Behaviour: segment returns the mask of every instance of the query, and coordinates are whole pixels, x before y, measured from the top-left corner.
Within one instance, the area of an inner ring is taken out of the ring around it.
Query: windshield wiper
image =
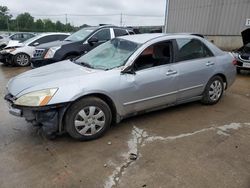
[[[76,63],[89,68],[93,68],[91,65],[85,62],[81,62],[75,61],[75,63]]]

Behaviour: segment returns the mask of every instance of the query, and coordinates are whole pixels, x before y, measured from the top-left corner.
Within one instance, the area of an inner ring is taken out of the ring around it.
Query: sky
[[[54,21],[59,20],[64,23],[66,23],[66,13],[67,15],[67,21],[75,26],[79,26],[83,24],[95,25],[102,24],[109,24],[120,25],[121,22],[123,26],[148,25],[163,25],[164,21],[165,1],[167,0],[66,0],[22,0],[24,1],[16,0],[1,0],[1,5],[7,6],[10,10],[10,13],[15,17],[18,13],[29,12],[35,19],[42,18],[49,18]],[[120,21],[122,16],[122,22]]]

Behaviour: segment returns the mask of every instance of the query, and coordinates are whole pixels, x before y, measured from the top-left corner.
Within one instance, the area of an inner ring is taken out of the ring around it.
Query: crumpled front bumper
[[[63,132],[64,132],[63,125],[63,117],[69,105],[68,103],[59,104],[40,107],[34,107],[18,106],[14,104],[15,98],[15,97],[10,94],[8,94],[3,98],[7,101],[9,108],[9,113],[16,116],[21,117],[23,117],[29,122],[36,126],[41,126],[44,132],[48,135],[54,134],[55,133],[59,134]]]
[[[8,65],[12,64],[13,60],[13,55],[9,53],[0,53],[0,62],[4,63],[5,64],[10,64]]]

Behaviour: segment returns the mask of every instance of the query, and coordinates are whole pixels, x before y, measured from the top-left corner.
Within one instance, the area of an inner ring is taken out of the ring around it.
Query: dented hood
[[[24,46],[24,44],[19,42],[20,41],[15,40],[11,40],[7,43],[9,44],[5,47],[5,49],[9,48],[20,47]]]
[[[64,61],[53,64],[39,68],[28,71],[17,76],[10,80],[7,86],[8,92],[15,96],[16,96],[20,93],[25,90],[28,90],[32,88],[41,88],[39,87],[46,89],[46,85],[49,89],[53,84],[53,87],[59,87],[66,84],[72,80],[76,77],[83,77],[89,74],[94,73],[99,71],[101,70],[95,70],[84,67],[71,62],[71,61],[67,60],[65,61]]]

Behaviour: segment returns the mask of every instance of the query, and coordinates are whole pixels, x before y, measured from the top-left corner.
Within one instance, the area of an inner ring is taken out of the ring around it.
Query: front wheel
[[[111,122],[112,116],[111,111],[108,105],[102,100],[98,98],[94,97],[88,97],[80,100],[73,104],[68,110],[65,117],[66,129],[70,136],[76,139],[84,141],[96,139],[100,137],[109,129]]]
[[[23,67],[31,65],[30,64],[30,59],[29,55],[28,55],[24,53],[18,53],[20,54],[16,54],[14,57],[14,63],[15,65]]]
[[[210,105],[215,104],[220,100],[223,94],[224,90],[224,84],[222,78],[220,76],[216,76],[212,78],[211,78],[207,84],[205,90],[203,94],[203,97],[201,101],[202,103]]]
[[[237,70],[237,74],[240,74],[241,72],[242,71],[238,68],[235,70]]]

